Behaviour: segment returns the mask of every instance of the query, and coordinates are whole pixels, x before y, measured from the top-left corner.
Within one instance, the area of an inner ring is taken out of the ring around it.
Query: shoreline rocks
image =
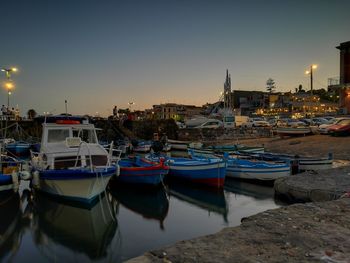
[[[244,219],[239,227],[226,228],[218,233],[190,240],[178,242],[172,246],[148,252],[140,257],[129,260],[128,263],[165,262],[263,262],[347,262],[350,257],[350,219],[349,215],[350,211],[350,198],[343,198],[335,201],[301,204],[297,204],[266,211]]]

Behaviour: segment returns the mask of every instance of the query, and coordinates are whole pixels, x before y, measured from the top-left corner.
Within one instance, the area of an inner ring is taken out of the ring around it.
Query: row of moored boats
[[[325,158],[310,158],[269,153],[264,152],[264,147],[250,147],[239,145],[232,145],[204,147],[199,143],[191,143],[172,140],[167,141],[175,149],[188,151],[190,157],[170,157],[161,153],[150,153],[143,156],[136,156],[120,159],[120,150],[115,149],[112,142],[107,148],[99,143],[96,134],[96,128],[81,117],[56,116],[47,118],[43,124],[42,137],[39,150],[29,149],[31,159],[27,162],[11,157],[9,153],[1,155],[0,170],[0,191],[10,191],[17,190],[21,180],[30,180],[32,186],[35,190],[66,199],[89,203],[93,202],[99,195],[105,191],[110,182],[110,186],[123,183],[147,186],[154,186],[161,185],[166,177],[177,179],[182,179],[184,183],[188,182],[216,188],[223,187],[226,177],[265,181],[272,181],[278,178],[288,176],[298,170],[317,170],[331,167],[333,160],[332,156]],[[2,148],[10,149],[15,142],[3,142]],[[26,148],[22,145],[23,149],[14,147],[12,153],[19,154]]]

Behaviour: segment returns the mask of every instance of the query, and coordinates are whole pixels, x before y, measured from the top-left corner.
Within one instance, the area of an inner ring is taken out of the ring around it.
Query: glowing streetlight
[[[11,68],[1,68],[1,71],[4,72],[5,72],[6,76],[8,82],[6,84],[5,82],[5,87],[7,90],[8,96],[7,107],[9,110],[10,102],[10,96],[12,93],[11,91],[14,87],[13,83],[11,81],[11,73],[13,72],[17,72],[18,70],[17,68],[13,67]]]
[[[7,91],[8,96],[7,101],[7,107],[9,110],[10,104],[10,95],[12,94],[11,90],[14,88],[14,84],[11,82],[6,82],[5,85],[5,87]]]
[[[311,95],[313,92],[313,71],[315,68],[316,70],[318,66],[314,64],[312,64],[311,66],[310,64],[310,69],[306,71],[305,70],[305,74],[310,75],[310,83]]]

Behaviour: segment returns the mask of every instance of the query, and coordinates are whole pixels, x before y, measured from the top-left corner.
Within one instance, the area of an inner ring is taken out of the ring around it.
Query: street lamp
[[[17,68],[13,67],[11,68],[1,68],[1,71],[4,72],[5,72],[7,79],[10,80],[11,76],[12,71],[13,72],[17,72],[18,70]]]
[[[6,83],[5,84],[5,88],[7,89],[8,97],[7,103],[7,107],[9,110],[10,102],[10,95],[12,94],[11,90],[15,87],[14,86],[11,80],[11,73],[13,72],[17,72],[18,70],[17,68],[13,67],[11,68],[1,68],[1,71],[4,72],[5,72],[6,76],[8,82]]]
[[[10,104],[10,95],[12,94],[11,90],[15,87],[14,86],[12,82],[7,82],[6,84],[5,82],[5,87],[7,90],[8,96],[7,103],[7,107],[9,110]]]
[[[310,69],[306,71],[305,70],[305,74],[310,75],[310,82],[311,94],[313,94],[313,70],[317,68],[317,65],[313,64],[311,66],[310,64]]]

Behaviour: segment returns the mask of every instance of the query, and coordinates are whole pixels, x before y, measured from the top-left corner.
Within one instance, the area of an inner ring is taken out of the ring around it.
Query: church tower
[[[228,69],[226,72],[226,79],[224,85],[224,108],[227,109],[232,109],[232,104],[231,87],[231,77],[228,73]]]

